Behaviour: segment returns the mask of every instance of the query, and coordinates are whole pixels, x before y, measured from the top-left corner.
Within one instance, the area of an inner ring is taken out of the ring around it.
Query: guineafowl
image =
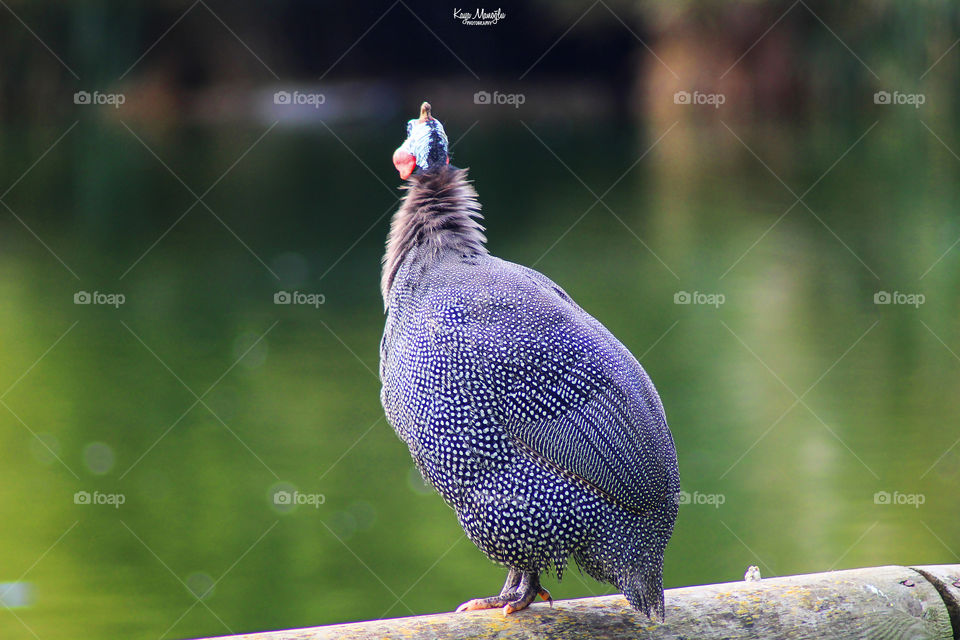
[[[453,509],[468,538],[492,560],[510,569],[500,595],[465,602],[457,611],[502,607],[505,615],[526,607],[538,596],[551,599],[540,583],[541,574],[552,570],[560,580],[570,558],[591,577],[618,586],[633,607],[654,619],[663,620],[662,559],[678,513],[679,475],[674,444],[657,391],[638,361],[604,326],[576,304],[565,291],[540,272],[493,257],[486,248],[477,195],[465,171],[449,164],[447,133],[424,102],[420,117],[407,122],[407,138],[392,158],[407,192],[391,223],[380,284],[387,314],[380,352],[381,399],[388,420],[409,449],[419,471]]]

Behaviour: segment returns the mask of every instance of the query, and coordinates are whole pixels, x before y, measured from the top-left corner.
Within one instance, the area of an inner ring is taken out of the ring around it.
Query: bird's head
[[[393,153],[393,162],[402,179],[406,180],[417,169],[424,171],[435,166],[441,166],[449,163],[448,146],[448,140],[442,124],[431,115],[431,105],[425,101],[421,106],[420,118],[409,120],[407,124],[407,138],[399,148]]]

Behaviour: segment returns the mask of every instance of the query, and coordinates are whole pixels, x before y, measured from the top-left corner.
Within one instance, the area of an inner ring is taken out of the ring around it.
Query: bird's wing
[[[508,432],[529,454],[544,460],[560,472],[583,481],[631,511],[642,513],[659,507],[678,489],[675,450],[657,392],[638,362],[621,343],[550,280],[533,270],[497,260],[497,267],[469,299],[463,301],[458,323],[457,356],[471,360],[471,367],[493,400],[489,418]]]

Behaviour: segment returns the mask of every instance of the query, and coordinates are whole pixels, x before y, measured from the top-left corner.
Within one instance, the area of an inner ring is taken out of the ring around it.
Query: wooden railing
[[[389,638],[412,640],[463,639],[479,640],[532,638],[565,640],[676,639],[821,639],[960,639],[960,564],[909,567],[887,566],[670,589],[666,591],[666,623],[656,624],[630,608],[623,596],[606,596],[535,604],[525,610],[506,616],[499,610],[439,614],[229,636],[234,640],[379,640]]]

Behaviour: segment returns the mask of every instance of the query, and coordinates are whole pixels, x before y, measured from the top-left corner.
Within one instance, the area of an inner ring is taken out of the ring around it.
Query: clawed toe
[[[495,597],[475,599],[465,602],[456,609],[456,612],[459,612],[497,608],[504,606],[505,602],[498,596]]]
[[[503,608],[503,614],[506,616],[517,611],[527,608],[534,598],[529,596],[525,596],[506,604]]]
[[[515,612],[526,608],[539,596],[544,600],[549,602],[552,608],[552,598],[548,591],[538,586],[533,588],[531,584],[531,588],[522,593],[518,598],[509,602],[505,603],[503,610],[505,616]]]

